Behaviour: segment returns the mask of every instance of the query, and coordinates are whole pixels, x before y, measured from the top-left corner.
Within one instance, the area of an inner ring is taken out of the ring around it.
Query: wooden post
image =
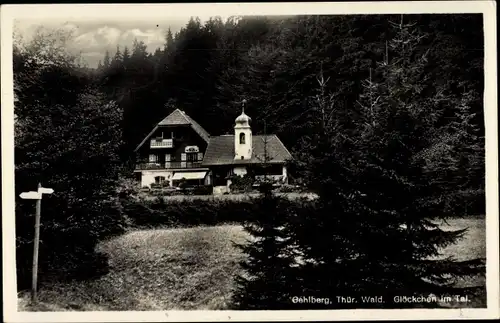
[[[40,226],[41,204],[42,194],[51,194],[55,191],[51,188],[43,188],[39,182],[37,191],[24,192],[19,195],[23,199],[36,199],[35,225],[35,230],[33,244],[33,256],[32,279],[32,288],[31,299],[34,304],[37,300],[37,281],[38,261],[38,257],[40,234]]]
[[[36,200],[36,205],[35,224],[34,245],[33,256],[32,279],[32,287],[31,298],[33,303],[37,303],[37,283],[38,261],[39,244],[40,234],[40,227],[41,205],[41,198]],[[42,188],[40,182],[38,185],[38,189]]]

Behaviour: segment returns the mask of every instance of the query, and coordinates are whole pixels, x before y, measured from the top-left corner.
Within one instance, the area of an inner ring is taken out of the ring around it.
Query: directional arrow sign
[[[46,194],[51,194],[55,191],[51,188],[45,188],[42,187],[38,188],[38,193],[43,194],[41,193]]]
[[[41,199],[41,193],[35,191],[32,191],[28,192],[24,192],[20,194],[20,197],[23,199]]]

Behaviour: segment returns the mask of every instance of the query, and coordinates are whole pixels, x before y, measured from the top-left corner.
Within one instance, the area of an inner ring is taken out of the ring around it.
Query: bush
[[[297,192],[301,192],[300,188],[296,186],[292,185],[283,185],[279,187],[275,190],[275,191],[279,193],[288,193]]]
[[[234,175],[230,177],[231,182],[230,189],[233,192],[238,193],[247,193],[251,191],[252,191],[252,186],[254,182],[254,180],[249,174],[243,175],[245,176]]]
[[[213,192],[213,187],[208,185],[203,185],[205,186],[198,186],[194,188],[193,194],[196,195],[211,195]]]
[[[122,177],[118,182],[118,184],[116,190],[117,193],[120,198],[124,198],[133,197],[137,196],[142,189],[141,188],[139,183],[135,180],[131,178],[126,177]]]
[[[206,200],[199,199],[175,201],[159,198],[151,201],[140,199],[127,201],[124,211],[130,218],[133,226],[140,227],[186,227],[198,225],[214,225],[230,223],[243,223],[251,219],[258,210],[253,200],[244,200],[240,201],[216,199]],[[300,200],[293,201],[284,199],[280,203],[280,209],[286,210],[292,213],[296,213],[312,204],[303,202]]]

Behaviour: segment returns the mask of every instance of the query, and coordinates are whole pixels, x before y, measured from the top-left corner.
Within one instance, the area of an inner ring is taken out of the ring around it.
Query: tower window
[[[244,133],[240,133],[239,138],[240,145],[241,144],[245,144],[245,135]]]

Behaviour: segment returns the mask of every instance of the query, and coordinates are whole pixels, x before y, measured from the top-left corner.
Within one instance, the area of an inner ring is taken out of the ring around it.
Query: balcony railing
[[[169,169],[190,168],[201,168],[201,163],[203,162],[200,161],[196,162],[176,162],[154,163],[142,163],[136,164],[136,169],[138,170],[161,169]]]
[[[171,139],[152,139],[150,142],[150,148],[172,148],[173,146],[173,140]]]

